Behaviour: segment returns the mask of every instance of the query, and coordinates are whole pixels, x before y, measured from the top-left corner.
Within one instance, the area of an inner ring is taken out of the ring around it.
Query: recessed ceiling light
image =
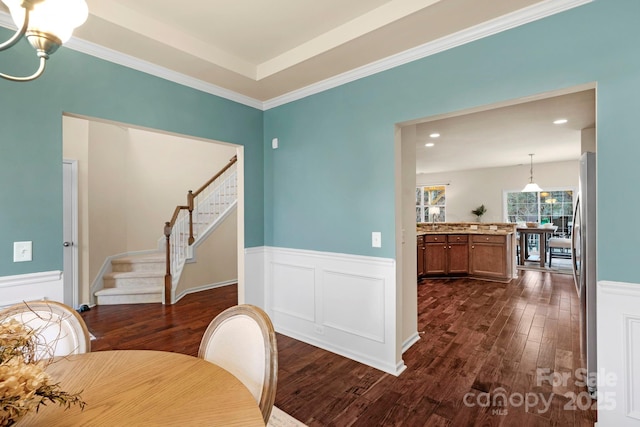
[[[428,142],[430,143],[426,143],[425,146],[428,147],[433,147],[435,144],[432,142]]]
[[[559,125],[557,124],[564,124],[568,122],[568,120],[566,119],[558,119],[553,122],[553,124]]]
[[[440,134],[438,133],[433,133],[429,135],[432,138],[436,138],[440,137]]]

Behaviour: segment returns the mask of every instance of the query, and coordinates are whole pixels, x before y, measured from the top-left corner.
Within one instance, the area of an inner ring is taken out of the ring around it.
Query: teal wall
[[[235,143],[245,146],[245,247],[263,246],[263,115],[261,111],[67,49],[62,48],[51,57],[45,75],[30,83],[15,83],[0,79],[0,276],[62,269],[62,113],[71,113],[188,135]],[[36,66],[34,52],[25,42],[9,51],[0,52],[0,71],[29,75]],[[13,241],[33,240],[33,262],[13,263]],[[7,39],[9,32],[1,30],[0,39]],[[159,237],[162,232],[162,224],[158,224]]]
[[[62,269],[62,153],[62,114],[66,112],[245,145],[246,248],[265,245],[395,258],[394,124],[401,122],[597,81],[598,139],[599,279],[640,282],[634,263],[640,253],[636,245],[637,230],[629,227],[640,208],[637,185],[640,180],[640,149],[635,130],[640,107],[640,0],[597,0],[593,3],[390,70],[265,112],[260,111],[63,48],[53,55],[45,75],[32,83],[0,82],[0,276]],[[26,46],[0,53],[0,71],[15,72],[35,68],[32,51]],[[25,263],[12,263],[12,241],[33,240],[35,260]],[[382,231],[383,248],[371,248],[371,231]],[[271,151],[270,140],[278,136],[281,148]],[[0,30],[1,40],[9,34]]]
[[[387,71],[265,112],[265,244],[273,246],[395,258],[394,127],[396,123],[593,82],[597,82],[598,191],[598,266],[600,279],[640,282],[635,263],[639,257],[637,227],[629,228],[640,209],[638,193],[640,148],[637,125],[640,109],[640,0],[597,0],[590,4]],[[371,231],[382,231],[383,248],[371,248]],[[270,150],[270,140],[279,137],[280,149]]]

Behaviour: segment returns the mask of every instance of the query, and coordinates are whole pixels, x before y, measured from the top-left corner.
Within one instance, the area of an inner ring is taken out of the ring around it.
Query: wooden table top
[[[558,226],[548,227],[544,227],[538,226],[540,227],[518,227],[515,229],[519,232],[528,233],[534,233],[538,234],[547,233],[553,233],[557,230]]]
[[[257,403],[247,388],[234,376],[219,366],[199,358],[177,353],[140,350],[120,350],[116,351],[102,351],[70,356],[56,360],[46,369],[54,381],[60,383],[63,390],[72,393],[81,392],[81,397],[87,403],[83,411],[76,405],[65,411],[62,407],[50,403],[40,408],[38,413],[29,413],[15,425],[22,426],[121,426],[125,425],[146,426],[172,425],[243,426],[265,426]]]

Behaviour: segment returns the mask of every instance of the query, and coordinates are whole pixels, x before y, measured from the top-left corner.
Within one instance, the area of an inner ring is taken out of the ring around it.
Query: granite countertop
[[[423,230],[417,231],[417,235],[434,235],[441,234],[439,235],[456,234],[463,234],[494,235],[506,235],[513,234],[513,231],[497,230],[470,230],[472,229],[464,230],[439,230]]]
[[[516,224],[512,223],[485,223],[453,222],[444,222],[440,223],[418,223],[416,229],[417,235],[451,234],[506,235],[514,234],[516,231]],[[435,229],[433,228],[435,224]]]

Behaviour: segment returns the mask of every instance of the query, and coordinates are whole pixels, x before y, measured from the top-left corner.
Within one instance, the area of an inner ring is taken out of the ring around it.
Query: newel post
[[[192,190],[189,190],[187,198],[188,202],[189,220],[189,235],[188,244],[191,245],[194,243],[193,224],[193,215],[192,213],[194,209],[194,196]]]
[[[166,222],[164,228],[164,232],[166,239],[166,273],[164,278],[164,282],[165,304],[170,305],[171,303],[172,280],[171,269],[171,252],[170,237],[172,229],[170,222]]]

